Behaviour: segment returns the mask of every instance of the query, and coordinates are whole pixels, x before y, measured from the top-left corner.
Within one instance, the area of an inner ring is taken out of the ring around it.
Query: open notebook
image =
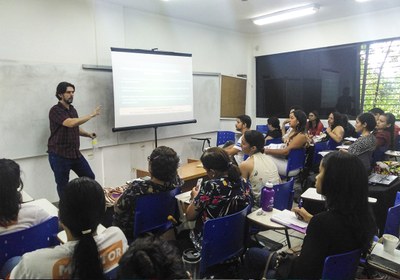
[[[300,232],[305,233],[308,225],[309,224],[305,222],[300,220],[296,217],[295,213],[286,209],[276,214],[272,215],[271,220],[271,221],[284,225],[289,228],[291,228],[295,230]]]

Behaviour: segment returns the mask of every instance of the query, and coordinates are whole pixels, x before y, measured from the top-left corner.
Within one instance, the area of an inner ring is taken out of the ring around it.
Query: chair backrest
[[[328,142],[326,141],[321,141],[323,142],[318,142],[314,144],[314,149],[313,160],[312,162],[313,166],[319,164],[322,159],[322,157],[319,153],[319,152],[328,150]]]
[[[256,125],[256,130],[264,134],[265,134],[267,133],[269,129],[267,125]]]
[[[181,189],[178,187],[170,191],[138,196],[137,198],[135,211],[134,224],[134,240],[141,234],[147,232],[164,232],[169,229],[173,226],[172,222],[168,220],[168,216],[170,215],[175,217],[177,206],[177,202],[175,196],[181,192]]]
[[[33,251],[39,249],[54,246],[59,244],[57,237],[58,229],[59,231],[58,217],[51,217],[51,218],[39,224],[33,226],[29,228],[14,232],[6,234],[0,235],[0,269],[7,260],[15,256],[21,256],[25,253]]]
[[[279,144],[283,143],[282,138],[272,138],[274,139],[270,139],[266,140],[266,141],[265,145],[274,144]]]
[[[330,280],[341,279],[345,280],[350,279],[355,279],[355,277],[360,258],[361,253],[359,249],[345,253],[334,255],[326,257],[322,274],[322,279],[328,279]]]
[[[246,234],[248,230],[246,226],[246,221],[247,215],[251,209],[251,204],[239,212],[229,215],[209,220],[204,224],[200,266],[200,276],[203,277],[208,267],[221,263],[236,256],[240,256],[245,250],[245,246]]]
[[[341,143],[338,143],[331,139],[330,138],[327,142],[327,150],[335,150],[337,146],[341,145]]]
[[[222,145],[226,143],[227,141],[231,141],[235,142],[235,133],[231,131],[218,131],[217,134],[217,141],[216,146]]]
[[[290,178],[290,180],[281,184],[277,184],[273,186],[274,192],[275,190],[274,201],[274,208],[281,210],[287,209],[290,210],[292,209],[293,201],[294,189],[293,191],[294,185],[294,178]]]
[[[301,148],[297,149],[293,149],[289,152],[288,159],[287,167],[286,172],[286,177],[289,177],[289,173],[294,170],[299,170],[304,168],[306,153],[304,148]]]
[[[387,215],[386,222],[384,230],[385,235],[386,234],[391,234],[395,236],[399,236],[400,216],[400,204],[398,204],[388,209],[388,213]]]
[[[395,203],[394,201],[394,206],[399,205],[400,203],[400,192],[399,190],[396,194]]]

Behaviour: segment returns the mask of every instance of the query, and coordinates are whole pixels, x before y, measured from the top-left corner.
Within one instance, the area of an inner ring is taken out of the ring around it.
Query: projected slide
[[[187,121],[193,121],[193,91],[192,58],[190,54],[158,52],[139,50],[116,49],[112,47],[112,61],[114,92],[115,122],[115,128],[153,126],[176,122],[181,123]]]

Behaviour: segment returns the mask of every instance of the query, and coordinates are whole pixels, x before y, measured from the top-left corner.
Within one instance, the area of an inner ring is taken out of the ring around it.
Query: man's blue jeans
[[[96,178],[88,163],[86,159],[82,156],[76,159],[70,159],[63,157],[57,155],[53,153],[49,153],[49,157],[48,155],[50,165],[54,173],[56,184],[57,182],[57,191],[60,198],[62,196],[65,187],[69,181],[70,170],[72,170],[80,177],[88,177],[94,179]]]

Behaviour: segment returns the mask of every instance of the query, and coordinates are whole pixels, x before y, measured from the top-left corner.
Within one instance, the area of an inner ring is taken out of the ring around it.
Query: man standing
[[[251,124],[251,118],[247,115],[239,115],[241,116],[237,116],[236,121],[235,127],[237,131],[241,132],[242,135],[235,144],[225,148],[224,147],[225,151],[230,155],[228,156],[233,156],[238,166],[244,159],[244,155],[242,151],[241,145],[241,141],[244,133],[249,130],[250,130]]]
[[[77,112],[72,104],[75,91],[75,86],[67,82],[62,82],[58,84],[55,95],[59,101],[57,105],[55,105],[51,108],[49,113],[50,127],[51,134],[48,140],[48,146],[49,162],[54,174],[57,185],[57,190],[59,197],[61,197],[65,187],[69,181],[69,174],[71,169],[80,177],[88,177],[94,179],[96,178],[88,163],[79,150],[80,146],[79,136],[94,138],[96,137],[96,133],[88,133],[78,126],[99,115],[101,107],[99,106],[90,114],[79,118]]]

